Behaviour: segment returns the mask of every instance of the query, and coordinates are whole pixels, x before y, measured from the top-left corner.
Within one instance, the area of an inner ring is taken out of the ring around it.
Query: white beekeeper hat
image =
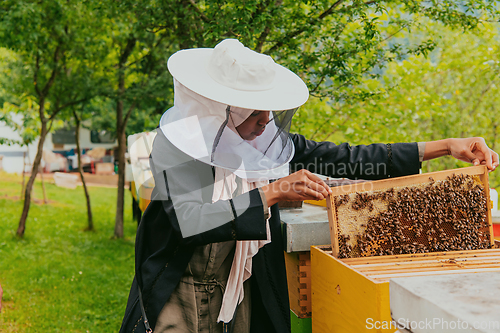
[[[226,39],[213,48],[199,48],[183,50],[177,52],[168,59],[168,68],[173,77],[186,87],[200,95],[210,99],[224,104],[248,109],[261,110],[285,110],[297,108],[306,102],[308,98],[308,91],[307,87],[300,77],[286,68],[275,63],[271,57],[251,50],[235,39]]]

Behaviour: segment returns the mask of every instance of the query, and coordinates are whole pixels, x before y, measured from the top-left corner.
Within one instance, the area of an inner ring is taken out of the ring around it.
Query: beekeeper
[[[489,149],[481,138],[453,139],[422,143],[375,144],[367,146],[354,146],[306,140],[303,136],[288,133],[294,112],[308,99],[308,89],[299,77],[287,69],[275,63],[271,57],[250,50],[234,39],[228,39],[211,48],[181,50],[170,57],[167,67],[174,78],[174,106],[165,112],[161,119],[150,160],[156,186],[137,232],[136,247],[136,270],[122,326],[120,332],[238,332],[290,332],[289,303],[279,213],[276,203],[281,200],[324,199],[330,192],[328,186],[312,173],[321,173],[331,177],[378,179],[408,175],[418,173],[423,160],[450,154],[476,164],[483,163],[493,170],[498,164],[498,155]]]

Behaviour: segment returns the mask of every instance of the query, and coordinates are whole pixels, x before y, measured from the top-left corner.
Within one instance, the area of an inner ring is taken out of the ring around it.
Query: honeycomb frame
[[[429,173],[369,182],[358,183],[351,185],[332,188],[332,193],[327,200],[328,215],[332,245],[332,254],[339,258],[351,258],[371,256],[482,249],[494,247],[489,191],[488,172],[486,166],[478,166]]]

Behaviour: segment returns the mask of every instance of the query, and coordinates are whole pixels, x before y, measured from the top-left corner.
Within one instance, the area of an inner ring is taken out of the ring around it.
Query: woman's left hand
[[[423,160],[428,160],[446,155],[451,155],[460,160],[474,164],[475,166],[480,165],[486,165],[489,170],[492,171],[499,165],[499,155],[488,147],[483,138],[479,137],[474,137],[470,138],[453,138],[441,140],[426,142]]]
[[[453,139],[449,139],[449,143],[448,145],[450,154],[457,159],[474,164],[475,166],[480,165],[486,165],[489,170],[492,171],[499,165],[499,155],[487,146],[484,139],[480,137],[472,137],[474,138]]]

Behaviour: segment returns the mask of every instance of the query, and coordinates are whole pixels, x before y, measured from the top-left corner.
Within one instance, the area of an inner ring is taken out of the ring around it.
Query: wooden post
[[[329,222],[331,239],[332,247],[332,255],[338,259],[339,249],[338,228],[335,203],[333,195],[329,195],[326,199],[327,205],[327,213]]]

